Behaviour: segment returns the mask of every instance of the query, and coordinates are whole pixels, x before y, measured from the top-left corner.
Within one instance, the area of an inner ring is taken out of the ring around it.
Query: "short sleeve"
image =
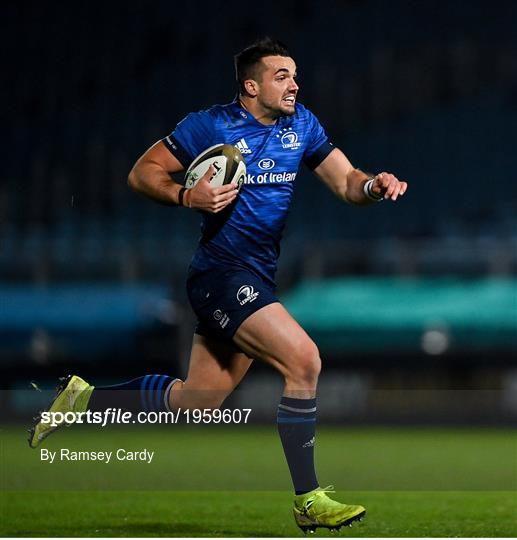
[[[177,125],[173,132],[162,140],[165,145],[186,169],[194,159],[198,155],[204,150],[212,145],[213,134],[214,130],[212,117],[208,111],[201,111],[194,113],[190,113],[182,120]]]
[[[334,148],[320,123],[314,114],[307,110],[308,119],[307,120],[309,127],[309,141],[303,156],[303,162],[312,170],[319,166]]]

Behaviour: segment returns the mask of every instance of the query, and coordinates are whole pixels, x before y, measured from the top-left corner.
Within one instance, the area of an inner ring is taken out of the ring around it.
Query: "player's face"
[[[274,116],[294,114],[296,98],[299,87],[296,82],[296,65],[293,59],[289,57],[275,56],[269,56],[261,59],[262,64],[261,77],[258,83],[258,89],[257,100],[264,110]]]

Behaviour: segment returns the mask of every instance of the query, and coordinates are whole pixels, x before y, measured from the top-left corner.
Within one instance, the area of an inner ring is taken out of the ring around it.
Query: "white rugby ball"
[[[185,187],[189,189],[195,186],[198,181],[207,171],[212,164],[216,172],[210,182],[212,186],[219,187],[234,181],[237,183],[239,191],[244,182],[246,175],[246,165],[239,149],[229,144],[217,144],[207,149],[197,156],[188,168],[185,178]]]

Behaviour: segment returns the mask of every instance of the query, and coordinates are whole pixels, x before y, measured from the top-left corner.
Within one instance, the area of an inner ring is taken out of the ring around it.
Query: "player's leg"
[[[296,494],[310,492],[318,487],[313,457],[316,415],[316,388],[321,365],[318,349],[312,340],[281,304],[277,302],[266,306],[249,316],[239,327],[234,337],[235,343],[246,353],[275,367],[284,377],[285,385],[278,411],[278,428],[291,474]]]
[[[142,411],[168,411],[168,396],[174,382],[178,380],[168,375],[154,374],[148,374],[125,382],[110,386],[95,387],[77,375],[70,375],[62,379],[56,390],[56,395],[45,411],[50,414],[45,417],[41,414],[34,419],[35,423],[29,431],[29,445],[34,448],[38,446],[42,440],[66,424],[65,419],[73,416],[66,413],[83,413],[89,410],[95,412],[102,412],[108,409],[122,409],[136,413]]]
[[[351,523],[365,514],[363,506],[342,504],[332,500],[325,494],[333,488],[321,489],[317,481],[314,464],[315,425],[316,421],[316,390],[321,363],[317,347],[307,334],[279,302],[265,306],[248,317],[240,326],[234,336],[235,343],[250,356],[273,365],[283,376],[285,381],[284,392],[278,408],[278,429],[296,493],[294,511],[296,522],[304,531],[313,529],[319,526],[335,528]]]
[[[65,424],[64,417],[68,412],[103,411],[109,408],[119,408],[136,412],[169,410],[169,402],[173,389],[175,393],[175,407],[188,408],[217,408],[240,381],[251,364],[251,360],[231,343],[223,344],[195,334],[194,338],[188,375],[185,382],[167,375],[150,374],[115,385],[96,388],[76,375],[66,377],[61,381],[54,398],[47,410],[54,415],[55,422],[43,422],[40,416],[35,419],[35,424],[29,431],[29,445],[35,448],[42,440]]]
[[[244,377],[252,362],[249,357],[236,348],[234,344],[195,334],[192,347],[187,377],[184,382],[179,380],[173,385],[169,399],[171,408],[176,409],[208,408],[213,409],[218,408]]]
[[[317,346],[297,322],[279,302],[274,302],[251,314],[240,326],[234,336],[235,343],[248,355],[254,358],[259,359],[273,366],[283,375],[285,382],[284,395],[293,398],[310,399],[315,397],[318,379],[321,368],[321,362]]]
[[[135,411],[146,410],[170,410],[171,397],[174,393],[174,408],[217,408],[240,381],[251,364],[251,360],[232,343],[203,336],[196,333],[194,336],[186,381],[166,375],[148,375],[114,386],[98,388],[93,391],[89,406],[95,410],[104,410],[109,407],[122,408]]]

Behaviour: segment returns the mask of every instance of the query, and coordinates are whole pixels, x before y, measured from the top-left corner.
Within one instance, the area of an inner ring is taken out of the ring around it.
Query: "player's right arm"
[[[184,168],[180,162],[165,146],[162,141],[158,141],[143,154],[137,161],[130,172],[128,178],[128,184],[133,190],[146,196],[162,204],[176,206],[179,202],[179,192],[183,186],[173,180],[172,174],[183,172]],[[184,193],[183,202],[184,206],[214,213],[218,212],[233,202],[238,192],[234,183],[215,188],[210,185],[210,180],[215,171],[211,167],[194,187]]]

